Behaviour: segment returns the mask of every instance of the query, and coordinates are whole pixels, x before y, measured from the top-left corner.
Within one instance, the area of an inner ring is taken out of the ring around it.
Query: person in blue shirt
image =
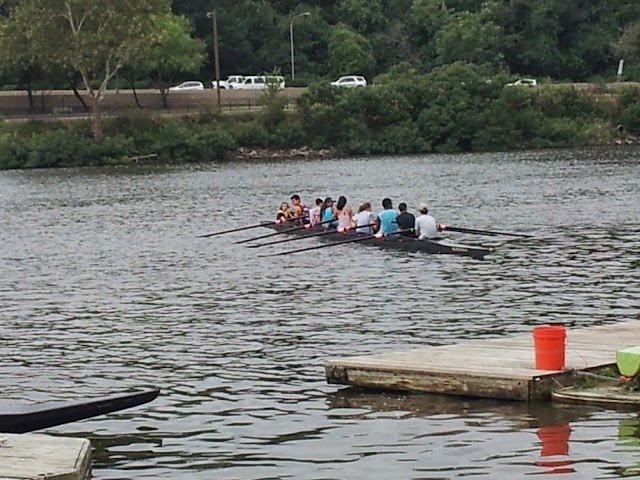
[[[330,197],[327,197],[323,203],[320,212],[320,216],[321,222],[325,223],[324,228],[334,227],[334,228],[338,226],[337,213],[333,201]],[[335,220],[331,222],[331,220]]]
[[[383,210],[378,213],[377,220],[377,232],[384,235],[396,232],[398,228],[396,222],[397,212],[393,208],[391,199],[385,197],[382,201]]]

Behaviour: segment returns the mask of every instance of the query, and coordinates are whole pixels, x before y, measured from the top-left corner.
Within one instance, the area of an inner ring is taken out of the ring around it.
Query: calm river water
[[[566,472],[566,478],[616,478],[640,473],[640,415],[586,406],[582,408],[353,391],[325,383],[323,364],[330,357],[401,350],[502,336],[529,335],[533,325],[559,321],[572,328],[640,318],[640,152],[639,148],[497,154],[350,159],[181,166],[157,166],[0,172],[0,400],[26,402],[71,399],[144,386],[161,386],[162,395],[151,404],[53,429],[49,433],[89,437],[94,444],[94,476],[99,479],[365,479],[522,478],[529,475]],[[498,247],[486,260],[382,251],[353,244],[290,256],[262,258],[257,253],[293,249],[313,240],[252,250],[232,242],[267,232],[260,229],[204,239],[197,235],[272,218],[277,204],[297,192],[310,204],[315,196],[347,194],[353,206],[368,199],[377,207],[385,195],[414,209],[425,200],[438,221],[454,226],[532,233],[536,238],[524,241],[450,234],[452,239]]]

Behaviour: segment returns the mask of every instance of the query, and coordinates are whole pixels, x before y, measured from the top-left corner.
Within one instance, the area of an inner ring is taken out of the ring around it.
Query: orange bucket
[[[564,326],[548,326],[533,327],[533,332],[535,356],[535,368],[543,370],[560,370],[564,367],[565,361],[565,348],[566,330]]]

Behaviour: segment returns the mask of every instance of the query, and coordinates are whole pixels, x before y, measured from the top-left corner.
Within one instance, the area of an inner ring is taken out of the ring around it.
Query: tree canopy
[[[425,74],[438,67],[456,62],[491,66],[494,71],[519,76],[578,81],[614,79],[619,59],[625,58],[626,79],[640,79],[639,35],[640,3],[632,0],[366,0],[185,0],[121,0],[97,3],[93,0],[0,0],[0,40],[4,54],[0,54],[0,84],[23,88],[32,83],[45,87],[63,87],[64,77],[40,73],[50,65],[75,70],[86,76],[85,83],[108,82],[121,65],[127,66],[156,40],[155,54],[148,56],[145,68],[136,67],[137,81],[165,89],[167,82],[198,79],[208,83],[213,77],[212,22],[206,15],[213,7],[217,10],[221,75],[225,77],[232,74],[253,75],[277,69],[290,76],[290,28],[295,28],[296,80],[305,83],[342,74],[365,74],[370,80],[398,64],[409,63],[418,73]],[[183,20],[152,20],[153,14],[168,15],[170,11]],[[5,26],[17,20],[24,28]],[[306,11],[309,15],[294,21],[294,17]],[[156,66],[148,64],[154,58]]]

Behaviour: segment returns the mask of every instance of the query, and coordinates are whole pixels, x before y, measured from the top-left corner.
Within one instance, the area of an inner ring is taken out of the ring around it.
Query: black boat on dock
[[[280,233],[312,238],[316,237],[321,240],[337,243],[352,239],[363,238],[358,243],[370,246],[374,246],[386,249],[410,252],[421,252],[431,254],[450,254],[470,257],[481,260],[493,250],[489,248],[453,243],[443,239],[431,240],[427,239],[419,240],[415,238],[398,235],[392,235],[381,238],[375,238],[374,236],[356,233],[353,229],[346,232],[339,232],[335,230],[330,233],[324,227],[320,226],[304,229],[296,227],[290,223],[275,223],[265,221],[262,226],[276,230]]]
[[[71,402],[50,402],[27,405],[18,405],[6,407],[0,405],[0,433],[25,433],[65,424],[129,408],[153,401],[159,395],[160,389],[148,389],[138,392],[124,393]]]

